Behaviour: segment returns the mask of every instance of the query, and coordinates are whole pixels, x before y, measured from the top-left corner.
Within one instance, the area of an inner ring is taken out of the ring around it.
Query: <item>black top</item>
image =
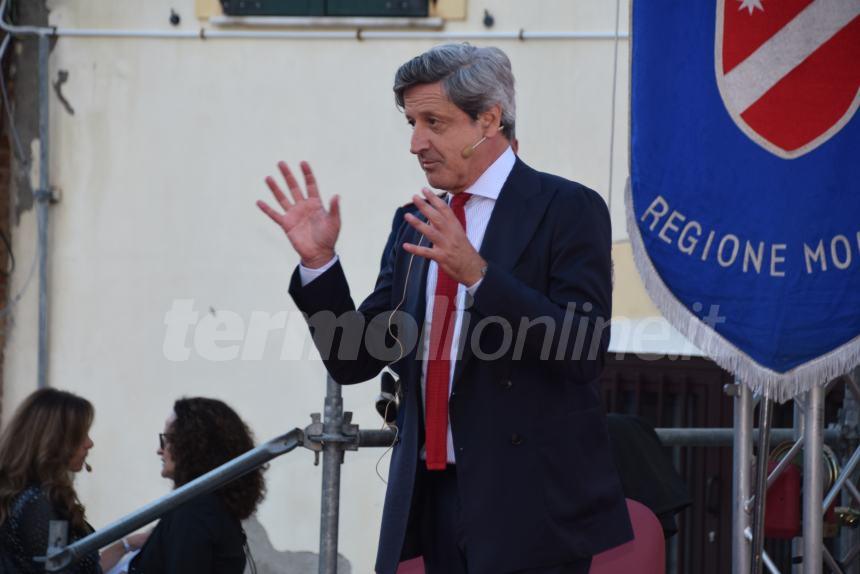
[[[659,519],[663,527],[666,538],[678,531],[674,516],[693,503],[683,479],[679,475],[654,429],[646,420],[635,416],[612,413],[607,416],[610,444],[625,496],[646,505]]]
[[[48,545],[49,522],[57,520],[68,520],[67,516],[53,505],[39,485],[33,485],[24,490],[13,500],[8,517],[0,527],[0,570],[10,569],[14,572],[19,571],[23,574],[34,574],[44,572],[44,565],[33,561],[33,556],[45,556]],[[101,574],[98,552],[93,552],[61,572],[68,574]],[[90,533],[71,531],[68,537],[69,544]]]
[[[243,574],[245,566],[245,555],[244,551],[245,535],[239,520],[232,516],[218,494],[209,493],[194,498],[164,516],[130,566],[129,574]]]

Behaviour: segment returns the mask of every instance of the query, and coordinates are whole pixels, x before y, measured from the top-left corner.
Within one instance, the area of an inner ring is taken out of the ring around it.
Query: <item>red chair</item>
[[[634,540],[594,556],[589,574],[628,574],[634,572],[638,574],[665,574],[665,541],[662,526],[657,518],[650,509],[636,501],[627,498],[627,505],[634,533]]]
[[[396,574],[424,574],[425,572],[422,556],[400,563]]]

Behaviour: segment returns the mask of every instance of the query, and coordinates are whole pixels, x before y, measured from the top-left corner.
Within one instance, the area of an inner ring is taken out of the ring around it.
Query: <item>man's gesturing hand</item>
[[[469,241],[465,231],[449,206],[442,200],[424,188],[422,197],[417,195],[413,196],[413,202],[427,219],[428,224],[411,214],[405,214],[406,221],[433,243],[433,247],[423,247],[408,243],[404,243],[403,247],[407,252],[433,260],[454,280],[469,287],[481,280],[486,262],[474,248]]]
[[[263,201],[257,201],[257,206],[284,230],[293,247],[300,256],[302,265],[309,268],[317,268],[323,266],[334,257],[334,249],[341,225],[338,196],[332,197],[328,212],[323,205],[312,170],[307,162],[300,163],[307,190],[307,198],[303,194],[301,188],[286,163],[282,161],[278,165],[292,197],[292,203],[283,193],[273,177],[269,176],[265,181],[278,204],[283,209],[283,213],[273,208]]]

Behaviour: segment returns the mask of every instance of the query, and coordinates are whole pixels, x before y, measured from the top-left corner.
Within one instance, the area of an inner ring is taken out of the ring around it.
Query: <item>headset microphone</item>
[[[487,139],[485,135],[476,143],[470,146],[465,147],[461,152],[461,156],[465,159],[470,158],[474,153],[477,147]]]
[[[479,141],[474,144],[470,146],[465,147],[461,152],[462,158],[467,159],[471,157],[474,153],[477,147],[483,143],[488,138],[484,135]],[[500,132],[504,130],[504,125],[500,123],[498,128]]]

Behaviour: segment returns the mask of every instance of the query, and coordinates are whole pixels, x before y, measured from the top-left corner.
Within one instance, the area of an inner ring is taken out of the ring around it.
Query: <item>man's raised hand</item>
[[[433,260],[454,280],[469,287],[481,280],[487,263],[471,244],[465,231],[448,204],[426,189],[422,189],[422,196],[413,195],[413,203],[427,219],[427,224],[411,213],[404,214],[405,220],[432,243],[433,247],[424,247],[410,243],[404,243],[402,248],[409,253]]]
[[[306,185],[307,197],[303,194],[301,188],[286,163],[282,161],[278,163],[278,167],[286,182],[292,201],[286,197],[273,177],[269,176],[265,180],[277,203],[283,211],[275,209],[263,201],[257,201],[257,206],[284,230],[293,247],[300,256],[302,265],[309,268],[318,268],[329,262],[334,256],[334,249],[341,225],[338,196],[333,196],[327,212],[321,200],[314,175],[309,164],[303,161],[300,165]]]

